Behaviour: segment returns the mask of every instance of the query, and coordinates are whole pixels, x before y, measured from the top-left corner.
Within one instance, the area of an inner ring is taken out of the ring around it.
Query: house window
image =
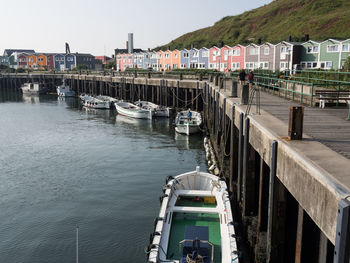
[[[307,53],[318,53],[318,46],[308,46],[307,49]]]
[[[177,53],[173,56],[176,58],[178,57]]]
[[[233,50],[233,56],[240,56],[241,51],[240,53],[241,50],[239,49],[234,49],[236,50]]]
[[[342,47],[342,51],[345,52],[349,52],[350,50],[350,44],[343,44]]]
[[[326,62],[326,67],[327,69],[331,69],[332,67],[332,62]]]
[[[338,52],[339,48],[339,45],[328,45],[327,48],[327,52],[331,52],[329,53],[334,52]]]
[[[183,57],[187,57],[185,58],[189,57],[189,54],[188,53],[183,53]]]
[[[194,52],[193,58],[194,57],[198,57],[199,55],[198,51]]]
[[[313,62],[312,64],[312,68],[317,68],[317,62]]]
[[[307,63],[303,62],[302,61],[301,66],[303,69],[306,68],[306,64]]]
[[[202,57],[208,57],[209,54],[208,51],[203,51],[202,53]]]
[[[264,55],[269,55],[270,48],[269,47],[265,47],[264,50]]]
[[[258,53],[258,49],[256,48],[250,48],[249,50],[249,54],[252,55],[257,55]]]

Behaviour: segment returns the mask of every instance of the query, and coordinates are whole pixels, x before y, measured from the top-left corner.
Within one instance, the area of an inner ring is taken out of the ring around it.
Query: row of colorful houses
[[[73,53],[63,54],[65,53],[37,53],[33,50],[23,50],[5,49],[3,56],[0,56],[0,64],[16,69],[19,68],[31,69],[54,70],[61,70],[61,71],[73,69],[79,65],[86,65],[88,69],[95,69],[95,58],[91,54]]]
[[[350,53],[350,39],[342,40],[329,39],[322,42],[318,42],[311,40],[302,43],[283,41],[277,44],[273,44],[269,42],[259,45],[253,43],[246,46],[238,45],[232,47],[227,45],[220,48],[216,46],[209,48],[174,50],[146,52],[124,53],[116,53],[116,66],[117,70],[123,71],[129,68],[139,68],[146,69],[151,68],[157,71],[165,71],[175,69],[195,68],[200,69],[214,69],[220,71],[232,71],[242,69],[263,69],[275,71],[280,71],[291,70],[299,68],[306,69],[339,69],[343,67],[345,61]]]

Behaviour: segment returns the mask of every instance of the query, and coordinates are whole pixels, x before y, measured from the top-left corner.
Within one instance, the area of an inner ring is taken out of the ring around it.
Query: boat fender
[[[159,197],[160,203],[161,205],[163,200],[165,197],[168,197],[168,194],[165,194]]]
[[[219,180],[219,181],[223,181],[226,182],[226,179],[224,177],[220,177]]]
[[[209,167],[209,171],[213,171],[215,168],[215,164],[214,164]]]
[[[166,183],[167,185],[169,181],[174,179],[174,177],[172,176],[167,176],[166,179]]]

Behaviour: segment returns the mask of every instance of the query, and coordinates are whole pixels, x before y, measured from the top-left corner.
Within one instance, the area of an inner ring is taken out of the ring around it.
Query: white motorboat
[[[150,236],[150,244],[145,251],[148,253],[148,262],[153,263],[173,262],[180,263],[193,262],[214,263],[238,263],[238,256],[236,238],[228,191],[225,181],[214,175],[200,171],[199,166],[195,171],[186,173],[173,177],[168,177],[166,186],[163,189],[164,195],[160,197],[161,205],[159,215],[154,222],[154,231]]]
[[[100,96],[96,96],[97,99],[105,101],[108,101],[112,103],[120,101],[118,99],[108,96],[102,95],[98,95]]]
[[[32,95],[44,94],[47,93],[47,88],[42,85],[43,84],[37,83],[24,83],[21,87],[23,94]]]
[[[176,132],[186,134],[188,135],[199,132],[202,121],[200,113],[195,111],[191,111],[191,117],[188,116],[188,111],[180,111],[177,115],[175,121],[176,128],[175,126],[175,128]]]
[[[108,101],[99,100],[99,99],[89,96],[87,97],[85,97],[84,100],[82,100],[84,106],[87,107],[97,109],[110,109],[111,103]]]
[[[63,97],[74,97],[75,95],[75,91],[70,89],[70,86],[66,85],[65,86],[65,82],[64,79],[62,85],[58,86],[57,87],[57,92],[58,96]]]
[[[83,102],[86,100],[90,100],[94,98],[93,97],[87,94],[83,93],[79,95],[80,100]]]
[[[119,114],[134,118],[147,119],[152,119],[153,113],[153,111],[148,109],[142,109],[142,108],[131,103],[120,101],[114,104],[116,109],[118,113]]]
[[[138,100],[140,101],[135,102],[135,104],[143,109],[151,110],[155,113],[154,114],[153,116],[158,117],[169,117],[170,115],[170,108],[168,107],[163,106],[155,104],[151,102],[146,101],[142,101]]]

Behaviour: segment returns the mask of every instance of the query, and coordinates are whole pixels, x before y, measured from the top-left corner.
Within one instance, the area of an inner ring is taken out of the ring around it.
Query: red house
[[[232,48],[231,63],[231,70],[233,71],[237,70],[244,69],[245,57],[245,47],[241,45],[238,44]]]
[[[28,54],[24,53],[20,53],[18,56],[18,67],[21,68],[28,68]]]
[[[213,47],[209,49],[209,69],[214,69],[219,70],[220,61],[221,57],[220,48],[213,46]]]
[[[231,69],[231,65],[232,51],[233,50],[232,47],[225,45],[225,46],[221,48],[220,57],[220,71],[226,72],[230,70]]]
[[[50,71],[54,69],[55,67],[55,63],[54,58],[55,54],[45,54],[47,58],[47,67],[49,71],[50,69]]]

